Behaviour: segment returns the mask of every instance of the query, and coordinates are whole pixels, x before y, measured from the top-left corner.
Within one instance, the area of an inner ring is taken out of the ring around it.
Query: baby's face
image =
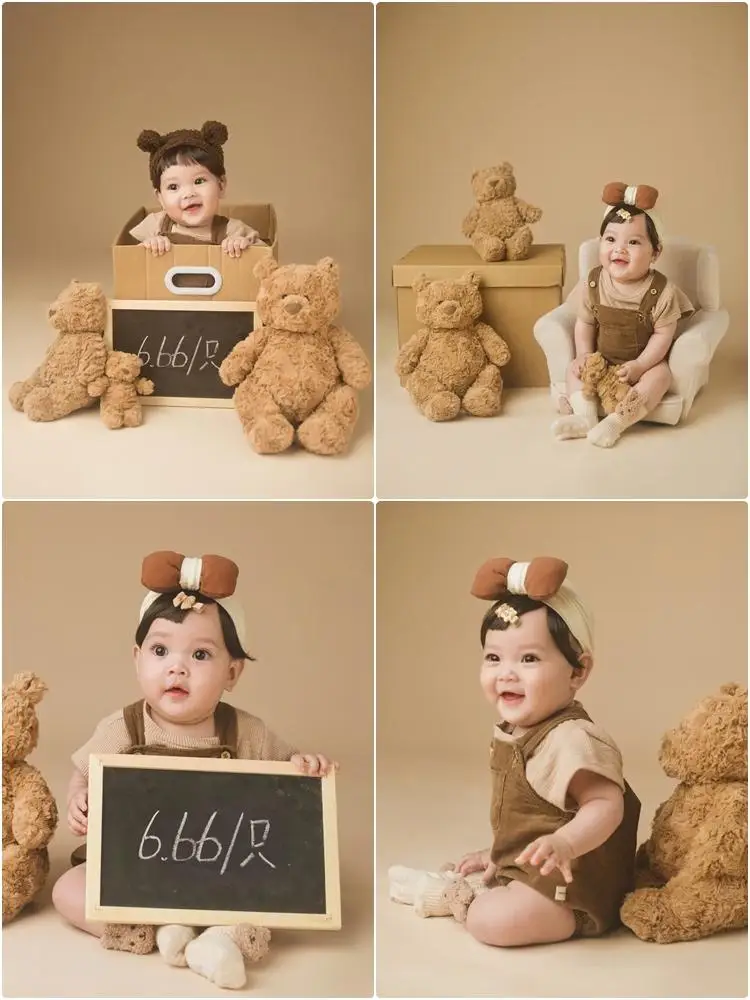
[[[193,725],[211,716],[225,689],[231,690],[242,671],[243,661],[232,659],[224,643],[217,606],[209,603],[200,613],[190,611],[181,624],[158,618],[154,620],[141,646],[133,649],[138,680],[144,696],[156,719],[173,724]]]
[[[574,676],[573,669],[555,644],[548,630],[546,608],[539,608],[520,616],[518,625],[510,624],[506,630],[489,630],[486,636],[480,681],[485,696],[495,707],[502,720],[515,726],[530,727],[544,720],[570,703],[583,680]]]
[[[178,164],[169,167],[163,172],[157,197],[162,208],[174,222],[187,227],[196,227],[210,225],[218,212],[220,199],[224,192],[225,182],[217,178],[206,168],[196,163]]]
[[[610,222],[600,238],[599,255],[600,263],[613,279],[621,282],[638,281],[648,273],[650,265],[658,255],[647,234],[645,216],[641,214],[626,221],[616,223]]]

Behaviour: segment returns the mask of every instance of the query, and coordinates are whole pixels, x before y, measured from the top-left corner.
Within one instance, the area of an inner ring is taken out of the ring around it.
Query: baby
[[[564,582],[568,566],[559,560],[545,557],[526,563],[494,558],[480,568],[471,593],[494,602],[482,621],[481,636],[484,653],[479,680],[484,694],[499,714],[489,759],[494,781],[491,807],[492,847],[468,854],[439,874],[398,867],[389,870],[391,899],[413,905],[420,916],[454,915],[478,941],[498,946],[515,946],[567,940],[574,936],[597,936],[619,924],[619,909],[625,894],[633,888],[635,850],[640,803],[623,778],[621,755],[611,738],[593,722],[575,698],[593,668],[592,618],[574,590]]]
[[[293,762],[300,772],[311,776],[326,775],[337,764],[318,754],[302,754],[271,732],[262,720],[220,700],[223,692],[232,690],[238,682],[247,658],[244,614],[234,594],[239,569],[230,559],[213,555],[189,559],[175,552],[155,552],[143,559],[142,582],[149,589],[141,605],[133,655],[143,699],[102,719],[91,738],[72,756],[74,767],[68,791],[68,826],[76,836],[87,833],[88,791],[88,761],[90,753],[168,753],[173,756],[205,756]],[[148,954],[156,945],[168,964],[187,966],[222,987],[241,988],[246,982],[244,958],[257,959],[267,952],[270,930],[249,925],[212,927],[197,933],[194,928],[175,925],[159,926],[90,923],[85,916],[85,844],[73,853],[73,866],[58,879],[53,888],[53,905],[72,924],[101,938],[103,947]]]
[[[577,316],[574,332],[575,358],[568,368],[566,381],[569,402],[563,401],[568,414],[560,417],[551,426],[557,439],[586,438],[594,445],[607,448],[614,445],[625,429],[643,418],[657,406],[671,385],[671,374],[667,360],[679,319],[692,315],[693,309],[685,294],[652,266],[662,251],[663,225],[653,210],[658,194],[658,190],[645,186],[629,187],[614,182],[605,187],[602,198],[607,205],[600,229],[599,264],[576,286],[568,300],[576,304]],[[598,402],[584,397],[580,374],[586,357],[596,351],[600,351],[608,363],[619,366],[618,378],[632,387],[613,412],[598,423]]]
[[[143,130],[138,137],[138,148],[150,154],[150,178],[163,211],[150,214],[129,232],[156,256],[167,253],[173,244],[220,244],[223,252],[232,257],[239,257],[246,248],[254,244],[264,245],[257,232],[240,220],[227,218],[218,214],[219,202],[225,191],[226,179],[222,146],[228,139],[228,129],[223,123],[208,121],[198,130],[176,130],[163,136],[152,130]]]

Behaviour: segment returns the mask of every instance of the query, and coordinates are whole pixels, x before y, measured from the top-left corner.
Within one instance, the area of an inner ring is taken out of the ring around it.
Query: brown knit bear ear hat
[[[159,189],[161,175],[166,154],[180,147],[191,147],[201,149],[209,155],[216,170],[211,169],[219,178],[225,175],[223,152],[222,147],[228,139],[228,129],[223,123],[216,121],[206,121],[200,130],[184,129],[173,131],[161,136],[157,131],[145,129],[138,135],[137,145],[141,150],[150,154],[149,168],[151,181],[155,190]]]

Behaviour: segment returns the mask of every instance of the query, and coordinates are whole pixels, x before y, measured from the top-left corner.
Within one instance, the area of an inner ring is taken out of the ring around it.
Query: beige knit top
[[[238,736],[238,758],[253,760],[288,761],[298,750],[275,735],[261,719],[237,708]],[[72,754],[72,763],[84,776],[88,776],[89,753],[114,754],[123,752],[131,746],[122,708],[99,722],[93,734],[87,742]],[[197,737],[168,733],[161,729],[150,715],[147,705],[144,701],[144,724],[146,744],[160,744],[180,750],[218,746],[219,736]]]

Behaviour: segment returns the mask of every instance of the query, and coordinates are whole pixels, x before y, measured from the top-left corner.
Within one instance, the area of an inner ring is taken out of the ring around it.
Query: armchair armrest
[[[552,390],[556,393],[565,392],[566,371],[575,354],[574,333],[576,313],[566,302],[539,318],[534,326],[534,336],[544,353],[546,358]]]
[[[708,381],[709,366],[716,349],[728,329],[729,317],[727,310],[721,309],[714,311],[700,311],[690,318],[684,329],[674,342],[669,357],[669,365],[672,376],[672,390],[683,400],[682,417],[687,416],[697,393]]]

